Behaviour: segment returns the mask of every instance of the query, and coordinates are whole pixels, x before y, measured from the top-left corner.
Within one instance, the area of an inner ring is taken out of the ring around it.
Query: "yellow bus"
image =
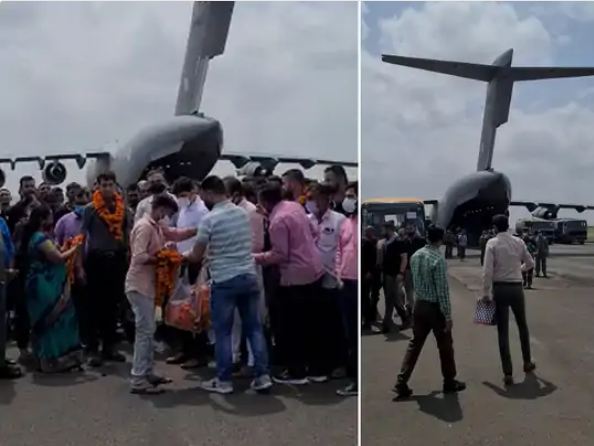
[[[410,224],[415,225],[420,235],[424,237],[426,228],[425,205],[423,200],[416,198],[372,198],[363,201],[361,208],[362,229],[368,226],[373,226],[380,234],[385,223],[393,221],[397,229],[403,226]]]

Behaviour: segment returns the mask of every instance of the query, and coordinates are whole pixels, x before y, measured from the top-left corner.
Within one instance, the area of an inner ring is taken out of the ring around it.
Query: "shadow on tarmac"
[[[496,393],[500,396],[511,399],[521,399],[530,400],[545,397],[551,394],[557,390],[557,386],[550,382],[531,373],[526,375],[524,381],[507,387],[501,387],[489,382],[483,382],[484,385]]]
[[[447,423],[455,423],[461,421],[463,418],[463,412],[459,400],[458,394],[444,394],[438,391],[434,391],[426,395],[414,395],[410,398],[405,400],[400,400],[396,398],[392,401],[399,402],[415,401],[418,403],[420,411],[425,413]],[[441,394],[441,398],[437,396]]]

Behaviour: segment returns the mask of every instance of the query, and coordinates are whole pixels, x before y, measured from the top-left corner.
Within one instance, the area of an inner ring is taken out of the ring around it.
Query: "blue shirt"
[[[250,221],[246,211],[227,200],[216,204],[210,212],[202,218],[196,242],[207,245],[207,257],[209,264],[209,270],[214,284],[226,281],[243,274],[255,274],[255,266],[252,254],[252,235]]]
[[[0,229],[5,247],[5,267],[9,268],[14,257],[15,251],[14,245],[12,239],[8,226],[4,218],[0,217]]]

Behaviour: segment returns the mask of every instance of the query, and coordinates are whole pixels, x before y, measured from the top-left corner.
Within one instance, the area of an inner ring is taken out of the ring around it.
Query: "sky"
[[[509,48],[514,48],[513,65],[594,66],[594,3],[488,2],[426,2],[377,3],[365,2],[362,11],[362,187],[364,196],[413,196],[425,199],[439,199],[453,180],[476,169],[486,85],[480,82],[452,77],[381,63],[381,53],[482,63],[489,63]],[[509,176],[512,184],[512,199],[594,204],[592,173],[594,169],[594,77],[577,79],[549,80],[515,84],[509,121],[497,130],[493,167]],[[582,216],[594,223],[594,212],[578,214],[574,211],[561,211],[560,216]],[[525,209],[512,208],[512,219],[530,215]]]
[[[192,4],[188,2],[144,2],[114,3],[88,2],[33,3],[1,2],[0,7],[0,100],[1,157],[97,151],[123,143],[143,127],[173,115],[190,21]],[[357,62],[358,40],[357,4],[353,3],[250,3],[236,3],[225,52],[210,63],[202,104],[202,112],[223,122],[225,150],[235,152],[259,152],[353,161],[357,159]],[[19,176],[32,173],[40,179],[37,166],[24,163],[14,172],[7,171],[7,184],[14,192]],[[85,175],[68,162],[69,180],[82,181]],[[231,163],[217,164],[216,173],[227,174],[234,172]],[[309,177],[320,178],[320,168],[307,171]]]

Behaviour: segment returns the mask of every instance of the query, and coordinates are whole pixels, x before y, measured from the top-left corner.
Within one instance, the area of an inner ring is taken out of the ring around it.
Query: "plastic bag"
[[[201,284],[193,287],[182,279],[177,281],[175,289],[165,308],[165,317],[164,319],[166,324],[184,331],[195,332],[200,332],[209,328],[210,324],[210,287],[206,284]]]

